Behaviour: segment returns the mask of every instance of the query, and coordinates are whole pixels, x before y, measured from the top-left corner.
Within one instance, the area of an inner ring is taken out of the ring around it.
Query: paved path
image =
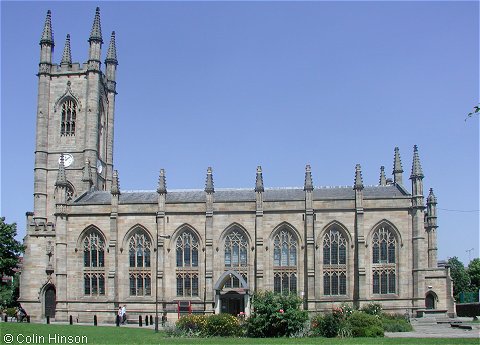
[[[411,323],[414,329],[414,332],[386,332],[384,337],[399,338],[480,338],[480,323],[466,323],[472,319],[470,318],[466,318],[468,319],[462,320],[463,324],[472,326],[473,330],[467,330],[451,327],[450,323],[444,323],[438,324],[432,320],[432,322],[427,322],[424,320],[416,319],[412,319]],[[456,319],[457,322],[461,320]]]

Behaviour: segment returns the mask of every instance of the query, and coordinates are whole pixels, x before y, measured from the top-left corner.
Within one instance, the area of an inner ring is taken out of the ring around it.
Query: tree
[[[13,276],[15,273],[15,268],[17,267],[19,260],[19,256],[24,250],[24,246],[14,238],[17,234],[16,223],[10,224],[5,223],[5,218],[1,216],[0,221],[0,276]]]
[[[480,288],[480,258],[474,258],[469,264],[467,270],[468,276],[469,274],[471,290],[475,291],[475,292],[479,290]]]
[[[456,256],[448,259],[448,264],[450,267],[450,274],[453,281],[454,299],[458,300],[460,292],[464,292],[469,291],[470,283],[470,278],[462,262]]]

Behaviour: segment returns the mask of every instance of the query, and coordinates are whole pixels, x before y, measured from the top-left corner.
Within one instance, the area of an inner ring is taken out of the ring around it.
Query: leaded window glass
[[[347,250],[348,244],[346,239],[337,228],[333,228],[325,233],[323,240],[323,294],[327,296],[332,295],[347,295]]]
[[[129,244],[129,259],[130,267],[139,267],[137,268],[146,267],[150,267],[151,262],[150,261],[151,243],[147,236],[143,233],[138,232],[134,234],[130,239]]]
[[[98,296],[105,295],[105,241],[98,231],[94,230],[90,230],[83,240],[83,275],[84,295],[89,296]]]
[[[297,238],[290,230],[283,228],[273,237],[273,255],[274,277],[274,291],[278,293],[296,293],[297,289],[297,253],[298,243]]]
[[[128,242],[129,248],[128,256],[129,258],[129,288],[131,296],[149,296],[152,294],[151,289],[151,281],[152,277],[151,268],[151,258],[152,244],[150,238],[144,230],[139,229],[133,233]]]
[[[373,294],[396,294],[396,253],[397,243],[393,232],[389,227],[383,226],[375,231],[372,237],[372,284]]]
[[[197,237],[190,231],[185,231],[177,238],[176,245],[176,263],[177,267],[198,267],[198,257],[199,243]]]
[[[71,99],[67,99],[62,105],[61,112],[61,136],[75,136],[75,131],[77,111],[77,105],[75,101]]]
[[[177,287],[177,296],[190,297],[199,296],[199,286],[198,273],[177,273],[176,283]]]

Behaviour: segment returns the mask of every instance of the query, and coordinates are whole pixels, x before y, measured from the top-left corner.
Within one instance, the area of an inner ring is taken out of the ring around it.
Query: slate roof
[[[255,191],[252,189],[217,189],[214,194],[214,202],[253,202],[256,200]],[[301,201],[305,199],[305,193],[302,188],[298,187],[292,188],[266,188],[264,194],[264,201]],[[395,185],[388,185],[386,186],[366,186],[363,191],[365,199],[386,198],[400,198],[410,195],[403,187]],[[313,194],[313,200],[350,199],[355,199],[355,192],[352,186],[346,186],[342,187],[315,187]],[[202,190],[168,190],[166,197],[166,203],[202,203],[206,201],[206,193]],[[120,195],[119,204],[152,204],[157,203],[158,195],[156,191],[122,191]],[[111,204],[111,196],[110,192],[104,191],[92,191],[81,196],[73,203],[78,205],[105,204]]]

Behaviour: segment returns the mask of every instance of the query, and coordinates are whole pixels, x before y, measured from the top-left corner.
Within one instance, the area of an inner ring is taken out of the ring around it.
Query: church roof
[[[302,187],[294,187],[290,188],[266,188],[264,192],[264,202],[279,201],[300,201],[305,200],[305,193]],[[216,189],[214,195],[215,202],[253,202],[257,199],[254,189]],[[341,187],[315,187],[313,194],[313,200],[355,199],[355,192],[352,186],[345,186]],[[365,199],[400,198],[408,195],[407,191],[398,185],[389,185],[385,186],[365,186],[363,193]],[[206,195],[205,190],[169,190],[166,196],[166,203],[201,203],[206,202]],[[157,203],[159,194],[155,191],[122,191],[119,197],[119,204],[150,204]],[[103,191],[93,191],[83,194],[73,203],[78,205],[97,204],[111,204],[111,196],[109,192]]]

